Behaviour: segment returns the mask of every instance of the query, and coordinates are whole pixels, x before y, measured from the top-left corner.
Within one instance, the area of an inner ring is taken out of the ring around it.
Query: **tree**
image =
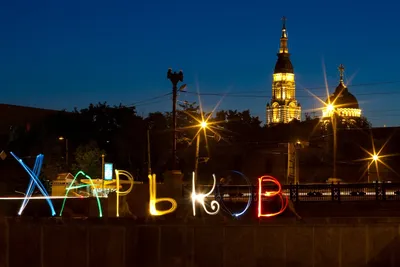
[[[305,121],[307,121],[312,120],[312,119],[309,113],[307,111],[305,114]]]
[[[220,128],[221,132],[225,133],[229,141],[236,142],[240,142],[253,141],[257,140],[260,136],[261,126],[261,122],[258,117],[251,116],[250,110],[245,110],[241,112],[235,110],[231,110],[225,111],[223,110],[216,113],[214,120]]]
[[[164,171],[171,154],[172,143],[171,141],[172,137],[172,133],[170,130],[168,118],[167,116],[160,112],[156,112],[154,113],[150,113],[145,120],[146,127],[149,131],[150,139],[151,165],[152,171],[160,177]],[[146,164],[148,168],[148,160],[146,156]],[[146,150],[147,153],[147,147]]]
[[[79,146],[76,150],[75,155],[75,162],[72,167],[72,169],[75,173],[81,170],[86,173],[93,178],[101,178],[102,169],[101,160],[103,154],[104,156],[105,151],[100,149],[95,141],[92,141],[87,144]]]
[[[178,131],[177,136],[178,140],[177,141],[181,146],[185,147],[188,143],[193,137],[198,129],[194,126],[198,125],[200,120],[201,120],[200,109],[199,105],[195,102],[190,103],[186,101],[184,103],[180,103],[179,106],[182,109],[177,112],[177,127]]]

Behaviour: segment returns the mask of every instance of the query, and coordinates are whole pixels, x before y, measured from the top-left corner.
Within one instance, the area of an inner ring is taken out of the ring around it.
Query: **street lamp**
[[[67,139],[62,136],[61,135],[58,139],[61,141],[64,141],[65,139],[65,160],[67,171],[68,169],[68,155],[69,157],[68,148],[68,139]]]
[[[326,108],[329,114],[333,112],[334,111],[334,107],[333,104],[328,104]]]
[[[101,167],[102,169],[102,177],[101,175],[102,181],[102,194],[104,194],[104,185],[105,179],[104,181],[105,175],[105,155],[103,154],[101,155],[102,161]],[[116,189],[119,190],[119,188]]]
[[[393,135],[390,136],[381,147],[379,150],[376,150],[374,140],[372,135],[371,134],[372,150],[373,151],[369,151],[363,147],[359,147],[368,155],[368,157],[357,160],[360,161],[366,161],[367,163],[367,167],[364,171],[362,175],[362,178],[367,172],[367,178],[368,184],[370,181],[370,168],[373,163],[375,166],[378,181],[380,181],[381,180],[378,168],[379,164],[381,164],[387,169],[392,171],[398,175],[397,172],[392,169],[383,159],[389,157],[394,156],[399,154],[382,154],[383,149],[384,149],[392,137]]]

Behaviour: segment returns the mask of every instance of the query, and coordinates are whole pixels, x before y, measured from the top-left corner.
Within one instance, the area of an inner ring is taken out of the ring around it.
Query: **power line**
[[[185,93],[202,96],[217,96],[221,97],[224,96],[228,97],[247,98],[270,98],[270,95],[262,94],[250,94],[248,93],[263,92],[265,91],[248,91],[229,93],[202,93],[186,91]],[[155,104],[165,100],[161,98],[164,98],[172,94],[170,93],[164,94],[138,101],[131,105],[136,107],[139,106]],[[377,113],[399,112],[400,108],[398,109],[386,109],[366,110],[366,113],[373,113],[367,118],[380,118],[383,116],[400,117],[400,114],[383,114],[380,116],[373,116]],[[378,82],[366,83],[354,84],[348,87],[367,86],[380,85],[389,84],[393,84],[400,83],[400,81],[386,81],[384,82]],[[358,93],[357,96],[362,96],[385,95],[399,95],[400,91],[389,91],[385,92],[379,91],[381,92],[363,93]],[[315,96],[309,95],[299,95],[295,98],[315,98]],[[325,90],[325,87],[311,87],[313,88],[308,88],[308,90]],[[303,113],[312,113],[318,111],[318,109],[310,109],[309,111]],[[328,96],[316,96],[323,99]]]
[[[139,104],[147,104],[144,102],[147,102],[159,99],[165,97],[169,95],[172,95],[171,91],[170,93],[168,93],[161,95],[146,99],[139,101],[136,102],[130,105],[131,106],[137,106]]]
[[[261,97],[265,98],[269,98],[272,96],[270,95],[251,95],[232,93],[225,93],[227,94],[221,93],[200,93],[192,92],[188,92],[186,93],[193,94],[203,96],[225,96],[230,97],[249,98],[261,98]],[[361,93],[357,94],[357,96],[374,95],[395,95],[400,94],[400,91],[396,92],[396,91],[392,92],[386,92],[366,93]],[[296,96],[296,98],[316,98],[314,97],[316,96],[309,95],[299,95],[301,96]],[[321,98],[326,98],[327,96],[325,95],[323,96],[318,96],[315,97]]]
[[[147,105],[152,105],[163,102],[164,101],[166,100],[164,99],[157,99],[159,100],[154,100],[150,102],[141,103],[136,105],[133,106],[135,107],[139,107]]]
[[[232,93],[210,93],[206,92],[204,93],[190,92],[189,90],[188,94],[193,94],[203,96],[225,96],[232,97],[255,98],[265,97],[266,98],[271,97],[271,95],[261,94],[251,94],[253,93],[266,92],[264,91],[243,91]],[[371,86],[376,85],[393,84],[400,83],[400,81],[387,81],[383,82],[378,82],[366,83],[354,84],[348,87],[352,87]],[[400,92],[387,92],[365,93],[358,93],[357,96],[362,95],[389,95],[400,94]],[[310,88],[304,88],[304,90],[326,90],[326,87],[312,87]],[[297,95],[296,98],[314,98],[314,96],[310,95]],[[322,98],[327,97],[328,96],[324,95],[322,96],[316,96]],[[337,88],[332,86],[328,88]]]
[[[382,81],[384,82],[379,82],[361,83],[357,84],[347,85],[346,86],[351,88],[353,87],[370,86],[378,85],[389,84],[395,84],[400,83],[400,81]],[[304,89],[313,90],[326,90],[326,87],[324,86],[322,87],[316,87],[306,88]],[[336,85],[334,86],[328,86],[328,89],[332,89],[337,87]]]
[[[186,91],[185,93],[203,96],[224,96],[233,97],[254,98],[258,98],[263,97],[268,98],[272,95],[256,94],[248,94],[251,93],[255,93],[266,92],[264,91],[243,91],[232,93],[201,93]],[[165,94],[164,94],[142,100],[133,103],[129,106],[135,106],[156,103],[153,101],[173,94],[170,92]],[[387,81],[385,82],[378,82],[366,83],[354,84],[348,87],[370,86],[377,85],[389,84],[393,84],[400,83],[400,81]],[[357,96],[366,95],[395,95],[400,94],[400,91],[388,92],[384,92],[380,92],[370,93],[358,93]],[[325,87],[312,87],[310,88],[305,88],[308,90],[325,90]],[[309,95],[297,95],[296,98],[312,98],[315,96]],[[316,96],[322,98],[326,97],[325,95],[323,96]],[[329,88],[335,88],[334,86]]]

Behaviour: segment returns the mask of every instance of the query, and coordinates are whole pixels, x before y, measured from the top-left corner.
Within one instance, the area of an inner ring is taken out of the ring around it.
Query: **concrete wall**
[[[116,266],[165,267],[173,266],[202,267],[244,266],[248,267],[271,266],[310,266],[321,267],[338,266],[345,267],[372,266],[389,267],[400,266],[399,219],[382,218],[373,220],[372,219],[342,219],[331,220],[327,219],[311,222],[301,223],[290,220],[275,220],[249,225],[243,225],[238,221],[229,221],[227,225],[203,223],[201,219],[184,224],[168,224],[154,221],[147,224],[138,224],[131,220],[64,221],[56,220],[23,220],[7,219],[0,222],[0,266],[5,267],[23,266],[58,267],[68,266],[81,267]]]

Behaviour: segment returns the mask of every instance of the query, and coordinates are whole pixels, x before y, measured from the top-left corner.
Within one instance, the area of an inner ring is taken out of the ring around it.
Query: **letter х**
[[[21,215],[28,203],[30,198],[34,191],[36,185],[44,197],[46,197],[46,200],[51,210],[52,216],[55,216],[55,212],[54,207],[50,198],[45,188],[39,179],[39,177],[43,161],[44,156],[40,153],[36,158],[34,166],[32,170],[19,158],[12,152],[10,152],[12,156],[16,159],[25,170],[31,178],[29,185],[26,192],[25,197],[18,213],[18,215]]]

